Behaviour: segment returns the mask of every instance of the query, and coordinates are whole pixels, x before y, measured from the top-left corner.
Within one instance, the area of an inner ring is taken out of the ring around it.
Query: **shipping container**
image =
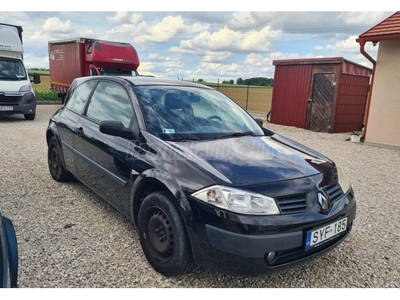
[[[313,131],[334,133],[343,132],[360,131],[363,126],[367,98],[372,70],[366,67],[340,57],[316,58],[281,60],[274,60],[275,70],[270,119],[271,123],[308,129]]]

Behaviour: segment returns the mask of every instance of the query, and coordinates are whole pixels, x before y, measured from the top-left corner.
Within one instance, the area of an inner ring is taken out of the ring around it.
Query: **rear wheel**
[[[53,179],[59,182],[63,182],[69,180],[72,176],[63,166],[61,158],[61,150],[58,144],[56,137],[53,136],[50,140],[49,142],[48,151],[48,164],[50,173]]]
[[[28,120],[34,120],[35,118],[35,113],[33,114],[24,114],[25,119]]]
[[[163,275],[170,276],[183,274],[191,269],[193,265],[193,261],[189,239],[186,228],[172,199],[167,193],[161,192],[155,192],[148,195],[144,200],[140,208],[138,218],[138,227],[142,249],[147,259],[154,269]]]

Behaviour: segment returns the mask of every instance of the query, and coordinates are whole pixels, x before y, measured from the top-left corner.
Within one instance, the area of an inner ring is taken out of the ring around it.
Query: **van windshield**
[[[27,78],[26,72],[23,64],[21,60],[19,59],[0,57],[0,79],[3,80],[26,80]]]
[[[164,140],[189,140],[214,139],[248,135],[251,136],[257,136],[264,135],[263,131],[251,117],[240,107],[233,101],[221,93],[212,89],[197,88],[193,87],[163,86],[135,86],[134,89],[139,99],[145,119],[148,131],[153,134]]]

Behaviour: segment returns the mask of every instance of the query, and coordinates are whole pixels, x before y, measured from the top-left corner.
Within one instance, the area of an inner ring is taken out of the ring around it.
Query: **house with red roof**
[[[373,70],[370,89],[367,104],[365,120],[365,142],[373,144],[388,146],[400,149],[400,12],[397,12],[392,15],[375,26],[360,35],[356,41],[360,44],[360,51],[373,65]],[[365,50],[366,43],[372,43],[379,46],[376,61]]]

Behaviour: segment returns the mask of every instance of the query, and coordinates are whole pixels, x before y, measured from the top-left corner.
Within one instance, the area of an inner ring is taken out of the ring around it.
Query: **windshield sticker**
[[[175,129],[163,129],[163,131],[162,129],[163,133],[167,134],[171,134],[175,133]]]

